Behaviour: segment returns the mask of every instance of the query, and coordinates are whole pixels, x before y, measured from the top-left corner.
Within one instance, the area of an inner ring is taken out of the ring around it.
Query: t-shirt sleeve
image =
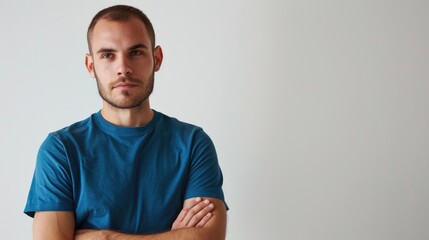
[[[37,155],[37,159],[34,173],[24,212],[31,217],[34,217],[35,212],[40,211],[74,211],[72,181],[70,173],[70,166],[64,146],[53,134],[49,134],[48,136],[42,144]]]
[[[224,196],[222,188],[223,182],[223,177],[221,169],[219,165],[214,144],[208,135],[201,129],[198,129],[193,138],[193,142],[191,150],[191,161],[185,197],[185,199],[195,197],[210,197],[219,199],[225,202]],[[226,208],[228,209],[226,202],[225,204]]]

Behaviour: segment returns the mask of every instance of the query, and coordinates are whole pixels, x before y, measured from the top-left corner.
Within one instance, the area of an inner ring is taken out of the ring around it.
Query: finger
[[[186,214],[185,218],[183,219],[183,223],[187,226],[194,226],[198,221],[197,222],[193,222],[192,224],[189,224],[192,219],[202,210],[206,208],[206,207],[210,205],[210,201],[206,199],[206,200],[203,201],[199,203],[190,209],[189,210]],[[202,216],[198,216],[200,220],[205,214],[209,213],[208,212],[204,212],[203,211]]]
[[[203,200],[201,197],[196,197],[189,200],[193,200],[191,201],[185,200],[183,207],[183,208],[187,208],[189,209],[193,207],[199,203]]]
[[[202,227],[211,219],[212,215],[212,213],[210,212],[206,214],[200,221],[196,226],[197,227]]]
[[[200,210],[192,217],[187,225],[187,227],[195,227],[209,212],[210,214],[214,207],[215,206],[211,203],[205,207]]]
[[[185,202],[183,208],[180,212],[178,216],[174,222],[173,221],[172,229],[177,229],[186,227],[186,226],[189,221],[190,217],[185,221],[184,220],[190,209],[194,207],[202,201],[202,199],[201,197],[197,197],[195,198],[189,200],[191,201],[187,200]]]
[[[194,201],[189,202],[181,211],[177,218],[175,218],[179,221],[183,221],[186,215],[189,211],[191,209],[196,205],[200,203],[202,199],[199,197],[196,198],[192,200]]]

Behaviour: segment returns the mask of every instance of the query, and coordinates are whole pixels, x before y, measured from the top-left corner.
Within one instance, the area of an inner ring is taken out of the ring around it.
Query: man
[[[150,108],[149,97],[153,89],[154,75],[160,68],[163,57],[161,46],[155,46],[155,34],[149,19],[139,10],[128,6],[118,5],[101,10],[92,20],[87,33],[89,52],[85,59],[85,64],[91,76],[96,79],[98,90],[103,101],[102,110],[84,120],[50,134],[40,147],[33,179],[24,213],[34,217],[33,230],[34,239],[193,239],[225,239],[226,209],[222,188],[222,174],[218,164],[215,149],[210,139],[201,128],[171,118]]]

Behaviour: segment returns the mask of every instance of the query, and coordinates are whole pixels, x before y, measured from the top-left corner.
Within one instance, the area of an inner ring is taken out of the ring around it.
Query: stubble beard
[[[134,97],[128,90],[121,90],[121,94],[125,100],[115,100],[112,95],[109,94],[108,89],[107,90],[103,88],[98,77],[96,73],[95,74],[96,81],[99,94],[102,99],[111,106],[118,109],[131,109],[140,107],[147,100],[151,94],[153,90],[154,86],[154,72],[152,72],[151,76],[149,76],[147,83],[143,88],[143,93]],[[140,83],[145,82],[140,80],[129,78],[123,78],[122,81],[126,81]]]

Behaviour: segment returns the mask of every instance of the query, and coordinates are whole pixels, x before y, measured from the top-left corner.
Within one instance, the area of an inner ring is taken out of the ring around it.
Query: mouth
[[[133,83],[127,82],[123,82],[121,83],[120,83],[114,86],[113,88],[116,89],[128,89],[133,88],[137,86],[138,85]]]

